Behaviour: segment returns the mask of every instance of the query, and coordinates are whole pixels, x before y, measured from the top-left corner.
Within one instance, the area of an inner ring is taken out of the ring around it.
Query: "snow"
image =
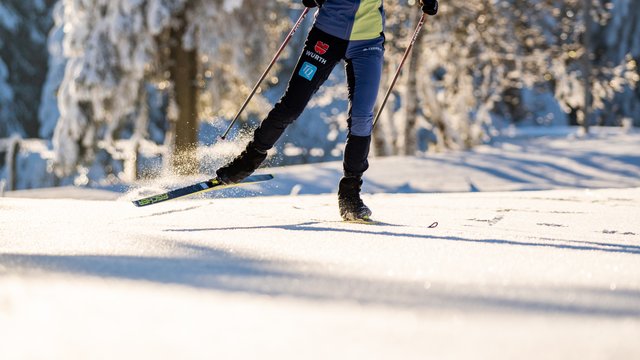
[[[340,162],[266,169],[278,176],[275,180],[247,190],[213,193],[229,198],[198,198],[173,201],[144,208],[136,208],[128,201],[142,193],[162,190],[190,179],[148,182],[125,194],[72,187],[11,192],[0,201],[0,359],[145,358],[324,359],[328,358],[409,359],[540,359],[591,359],[640,358],[640,221],[640,133],[601,129],[586,137],[567,129],[542,134],[516,129],[473,151],[374,159],[367,175],[364,199],[379,222],[373,226],[340,222],[335,194]]]
[[[13,99],[14,95],[13,91],[6,82],[9,74],[8,69],[5,63],[0,58],[0,101],[10,103]]]
[[[570,188],[615,188],[640,187],[640,132],[614,128],[593,128],[588,136],[581,135],[581,129],[562,127],[541,127],[527,128],[515,127],[506,129],[489,144],[476,147],[471,151],[455,151],[440,153],[426,153],[412,157],[372,157],[370,169],[365,176],[364,192],[373,193],[395,193],[542,190]],[[295,166],[277,167],[284,160],[276,153],[266,167],[258,171],[276,174],[276,179],[260,187],[252,187],[210,194],[215,197],[233,197],[253,195],[258,191],[260,195],[320,194],[335,193],[343,167],[340,161]],[[241,143],[220,141],[215,146],[199,148],[202,175],[190,178],[165,176],[132,184],[131,196],[163,191],[208,179],[218,167],[242,150]],[[52,155],[50,151],[42,151],[31,148],[21,150],[21,155],[18,159],[19,173],[30,175],[18,177],[16,189],[50,186],[56,181],[42,172]],[[158,154],[161,149],[142,142],[139,170],[144,174],[160,176],[162,165]],[[87,199],[84,195],[57,190],[34,189],[26,191],[9,192],[7,196]],[[105,178],[88,173],[91,186],[106,190],[119,181],[113,177]],[[123,195],[118,192],[106,192],[98,198],[117,199]],[[120,183],[119,189],[128,185]],[[113,168],[116,173],[124,170]]]
[[[638,358],[640,349],[640,263],[639,188],[594,190],[561,190],[533,192],[434,194],[382,194],[365,196],[381,225],[346,224],[339,221],[334,195],[179,201],[139,210],[126,201],[2,199],[0,225],[0,321],[0,358],[83,358],[97,356],[108,358],[396,358],[411,359],[492,358],[549,359]],[[438,228],[428,228],[436,220]]]
[[[0,3],[0,26],[12,32],[16,32],[17,28],[20,23],[20,19],[16,13],[10,8]]]
[[[365,175],[364,191],[370,193],[399,193],[545,190],[571,188],[617,188],[640,187],[640,131],[625,132],[619,128],[593,128],[590,135],[583,136],[580,129],[563,127],[559,128],[507,128],[489,144],[475,147],[472,151],[453,151],[441,153],[428,153],[412,157],[375,157],[370,160],[370,168]],[[258,170],[274,174],[276,178],[263,186],[231,190],[209,194],[215,197],[233,197],[251,195],[257,192],[261,195],[303,195],[335,193],[342,170],[342,161],[281,167],[275,167],[280,159],[276,156],[268,167]],[[164,178],[140,183],[129,196],[136,196],[166,190],[198,181],[206,180],[217,168],[215,164],[203,170],[204,174],[195,178]],[[222,142],[215,147],[216,151],[208,156],[216,155],[219,162],[222,152],[236,154],[241,150],[229,143]]]

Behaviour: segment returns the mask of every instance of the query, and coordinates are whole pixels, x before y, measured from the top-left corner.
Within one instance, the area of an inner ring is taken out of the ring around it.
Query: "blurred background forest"
[[[310,15],[262,87],[228,140],[218,140],[302,10],[299,0],[2,0],[0,6],[0,188],[9,190],[66,185],[106,186],[170,174],[211,174],[241,147],[255,126],[282,94],[314,18]],[[422,155],[430,151],[464,150],[489,141],[503,130],[515,126],[539,127],[596,126],[640,127],[640,67],[640,0],[442,0],[438,16],[429,17],[373,136],[375,156]],[[272,166],[337,160],[341,158],[346,134],[347,102],[344,70],[338,67],[299,120],[290,127],[269,158]],[[384,0],[387,15],[385,72],[380,96],[385,92],[421,13],[413,0]]]

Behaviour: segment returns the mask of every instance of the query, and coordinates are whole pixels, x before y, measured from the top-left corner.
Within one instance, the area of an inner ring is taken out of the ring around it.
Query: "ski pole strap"
[[[242,105],[240,109],[224,133],[220,138],[224,140],[247,106],[252,98],[255,94],[263,81],[276,62],[292,38],[295,33],[299,28],[309,12],[310,8],[305,7],[305,8],[292,29],[289,33],[266,69],[258,81],[255,85],[250,94]]]
[[[421,17],[413,34],[409,44],[404,54],[400,64],[398,68],[392,81],[391,85],[386,93],[383,101],[378,111],[373,124],[374,128],[379,119],[391,93],[398,79],[402,69],[413,47],[424,24],[426,19],[426,15],[424,12]]]

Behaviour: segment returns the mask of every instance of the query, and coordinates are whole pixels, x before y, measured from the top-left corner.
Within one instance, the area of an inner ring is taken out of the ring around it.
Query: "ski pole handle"
[[[413,35],[411,39],[410,43],[405,52],[398,68],[392,81],[391,85],[388,90],[380,107],[373,123],[374,128],[379,119],[391,93],[397,81],[408,56],[412,49],[425,22],[427,14],[423,13],[420,19]]]
[[[246,108],[248,104],[257,91],[259,87],[282,53],[292,38],[295,33],[301,25],[311,8],[306,7],[302,13],[292,29],[289,33],[266,69],[254,87],[250,94],[242,105],[240,109],[224,133],[220,138],[224,140],[242,113]]]

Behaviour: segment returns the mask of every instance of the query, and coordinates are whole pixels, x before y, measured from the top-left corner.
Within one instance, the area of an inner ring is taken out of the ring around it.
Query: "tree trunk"
[[[17,171],[18,167],[17,164],[19,152],[20,151],[21,139],[16,136],[9,139],[9,145],[7,151],[6,158],[7,180],[6,187],[2,190],[12,191],[17,190],[18,178]]]
[[[423,49],[423,42],[424,30],[418,35],[411,54],[410,59],[407,76],[408,77],[405,96],[406,100],[406,122],[404,132],[404,155],[415,155],[417,148],[417,139],[416,128],[418,112],[417,81],[417,75],[419,71],[419,62]]]
[[[198,94],[197,83],[197,51],[184,49],[183,38],[187,25],[184,11],[179,17],[179,27],[171,30],[171,64],[170,68],[171,78],[174,85],[175,98],[178,109],[178,116],[176,121],[172,123],[174,137],[173,152],[171,159],[171,165],[174,173],[181,175],[193,175],[199,171],[199,167],[196,150],[197,144],[197,129],[198,125],[197,110],[197,98]]]
[[[592,102],[592,97],[591,93],[592,89],[592,81],[591,76],[592,72],[591,55],[591,38],[592,34],[591,30],[593,26],[592,23],[591,11],[592,5],[591,0],[584,0],[584,19],[585,23],[584,44],[583,69],[584,83],[584,105],[582,123],[585,133],[588,133],[590,122]]]

